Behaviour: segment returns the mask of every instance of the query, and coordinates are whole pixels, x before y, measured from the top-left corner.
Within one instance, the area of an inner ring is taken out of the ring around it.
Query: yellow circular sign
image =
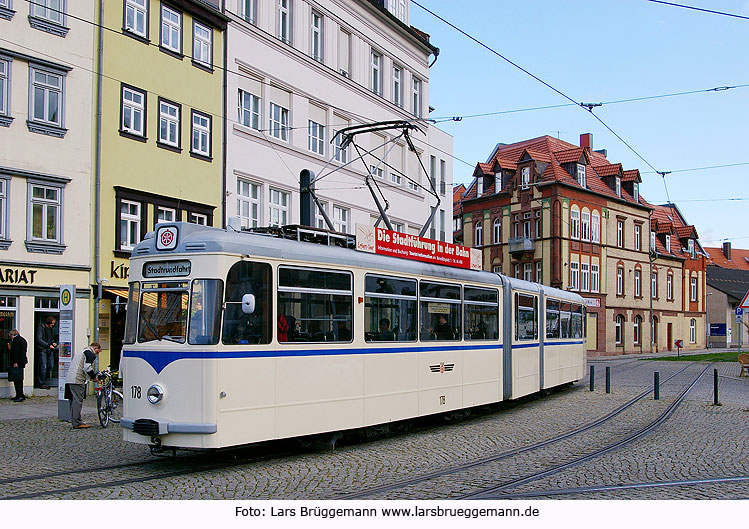
[[[71,295],[70,290],[66,289],[64,289],[61,294],[61,301],[63,305],[67,305],[70,303],[71,299]]]

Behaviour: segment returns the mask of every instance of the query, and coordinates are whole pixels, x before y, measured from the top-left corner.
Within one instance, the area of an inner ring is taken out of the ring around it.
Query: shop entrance
[[[36,341],[42,330],[42,326],[48,317],[52,317],[56,320],[51,332],[54,343],[59,342],[59,298],[36,297],[34,301],[35,306],[34,313],[34,335],[32,340],[29,340],[29,352],[34,351],[34,383],[41,378],[41,357],[36,346]],[[58,376],[58,350],[54,351],[50,374],[47,383],[52,386],[56,383]]]

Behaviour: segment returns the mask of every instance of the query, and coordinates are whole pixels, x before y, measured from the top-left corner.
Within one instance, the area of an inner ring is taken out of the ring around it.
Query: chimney
[[[724,242],[722,247],[722,251],[727,260],[731,260],[731,243],[729,242]]]
[[[586,133],[580,135],[580,147],[592,149],[593,147],[593,137],[592,133]]]

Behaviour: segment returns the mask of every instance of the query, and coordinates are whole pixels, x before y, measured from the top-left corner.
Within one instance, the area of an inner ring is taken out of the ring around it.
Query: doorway
[[[672,344],[673,340],[672,331],[672,323],[667,323],[667,349],[668,351],[672,351]]]
[[[597,313],[591,312],[587,312],[587,326],[586,347],[588,351],[594,351],[598,349],[597,340],[597,336],[598,332],[597,325]]]
[[[55,324],[52,328],[52,332],[53,342],[59,342],[59,298],[35,297],[34,304],[34,333],[33,342],[29,344],[29,349],[34,351],[34,381],[39,380],[41,375],[40,356],[37,352],[35,347],[37,335],[46,319],[51,316],[55,319]],[[57,349],[53,356],[53,361],[48,383],[54,384],[58,377],[59,361]]]

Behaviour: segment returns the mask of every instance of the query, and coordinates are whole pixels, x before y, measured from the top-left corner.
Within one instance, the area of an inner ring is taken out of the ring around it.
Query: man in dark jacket
[[[15,380],[14,384],[16,396],[12,400],[15,402],[22,402],[26,398],[23,393],[23,369],[27,363],[27,342],[19,333],[15,328],[10,333],[11,342],[10,343],[10,354],[9,361],[10,367],[22,368],[20,380]]]
[[[57,345],[54,341],[53,330],[56,320],[53,316],[49,316],[41,323],[37,329],[35,339],[35,353],[38,359],[38,369],[35,387],[42,389],[49,389],[47,382],[54,368],[54,359]]]

